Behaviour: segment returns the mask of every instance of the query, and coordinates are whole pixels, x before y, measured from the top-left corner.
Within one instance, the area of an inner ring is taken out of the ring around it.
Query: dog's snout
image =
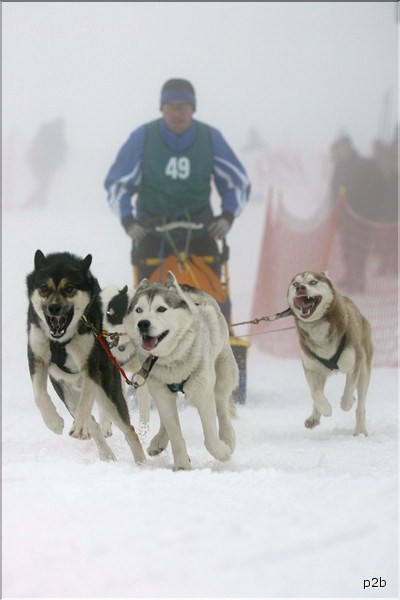
[[[62,307],[59,303],[55,302],[53,302],[48,305],[48,313],[52,316],[56,316],[60,315],[61,311],[62,311]]]
[[[140,320],[137,324],[138,327],[140,332],[143,334],[148,332],[151,324],[149,320]]]
[[[306,286],[304,285],[300,285],[296,288],[296,292],[298,295],[302,295],[306,294],[307,290]]]

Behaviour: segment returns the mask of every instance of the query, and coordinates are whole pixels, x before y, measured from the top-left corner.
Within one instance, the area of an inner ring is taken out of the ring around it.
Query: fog
[[[369,438],[351,436],[355,414],[338,410],[343,378],[331,378],[334,413],[317,432],[303,427],[311,402],[299,359],[275,359],[251,346],[248,363],[248,399],[236,422],[238,448],[230,464],[220,464],[205,453],[197,415],[188,406],[181,412],[194,472],[178,480],[170,470],[171,454],[166,452],[141,469],[134,466],[125,441],[117,433],[111,438],[120,462],[112,465],[100,463],[93,447],[47,431],[35,409],[26,361],[26,274],[32,270],[34,251],[67,250],[82,256],[92,252],[94,272],[102,286],[131,284],[130,241],[107,205],[103,181],[119,149],[134,128],[158,116],[161,85],[171,77],[189,78],[197,91],[197,118],[220,129],[252,176],[252,155],[246,150],[253,130],[266,146],[292,158],[316,157],[306,164],[321,186],[289,169],[279,181],[305,216],[321,202],[329,171],[323,169],[333,139],[346,132],[363,154],[369,154],[374,138],[391,139],[397,119],[397,22],[394,2],[213,2],[2,2],[3,70],[3,339],[8,341],[3,368],[4,506],[3,597],[217,597],[395,597],[397,589],[397,369],[375,368],[368,400]],[[229,236],[234,320],[239,322],[261,314],[251,314],[267,195],[269,180],[253,181],[252,199]],[[43,123],[60,119],[65,123],[66,159],[53,177],[47,208],[22,209],[36,186],[28,160],[33,139]],[[364,589],[372,577],[384,579],[386,589]],[[158,425],[157,415],[152,411],[151,434]],[[293,248],[282,240],[288,262]]]
[[[9,203],[18,204],[30,183],[30,172],[24,172],[26,150],[41,123],[59,117],[64,118],[69,149],[68,172],[64,183],[70,194],[96,197],[96,202],[106,202],[102,186],[105,175],[119,148],[135,127],[158,116],[160,88],[166,79],[177,76],[187,78],[195,85],[198,101],[196,118],[220,128],[230,144],[246,163],[246,157],[241,155],[253,128],[268,147],[289,146],[300,152],[326,153],[333,139],[344,132],[352,136],[359,150],[368,155],[375,137],[391,138],[396,121],[397,93],[397,37],[396,2],[302,2],[217,2],[213,3],[193,2],[86,2],[3,2],[3,149],[5,165],[5,194]]]

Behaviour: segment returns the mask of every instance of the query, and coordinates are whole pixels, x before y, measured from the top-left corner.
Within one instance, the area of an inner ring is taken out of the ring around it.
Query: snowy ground
[[[250,348],[248,359],[248,404],[239,407],[236,422],[237,448],[229,464],[216,461],[204,449],[198,414],[180,398],[182,425],[193,467],[191,472],[172,473],[170,449],[141,468],[135,465],[123,437],[117,431],[109,442],[119,460],[112,464],[99,462],[95,444],[52,434],[43,423],[33,401],[25,354],[26,275],[33,267],[33,251],[67,250],[83,255],[93,253],[93,271],[102,285],[130,283],[129,242],[102,199],[95,208],[75,212],[77,201],[44,211],[9,208],[3,216],[3,597],[131,597],[195,597],[380,598],[397,597],[398,536],[397,531],[397,447],[398,431],[397,408],[398,372],[393,369],[377,369],[373,373],[367,405],[368,438],[353,438],[354,412],[342,413],[338,406],[344,379],[339,375],[330,379],[327,390],[335,413],[313,432],[304,428],[303,422],[312,408],[300,360],[279,360]],[[255,274],[248,257],[256,254],[262,225],[261,206],[249,206],[241,218],[241,238],[233,230],[231,270],[235,320],[249,319]],[[154,433],[159,422],[153,408],[150,435]],[[70,418],[56,400],[68,428]],[[137,410],[132,403],[132,421],[137,425]],[[363,587],[374,578],[380,587]],[[241,259],[243,244],[249,252]]]

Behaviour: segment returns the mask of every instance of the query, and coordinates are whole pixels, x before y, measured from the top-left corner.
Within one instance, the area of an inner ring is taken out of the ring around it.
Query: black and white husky
[[[190,470],[190,461],[181,429],[176,402],[177,392],[181,391],[198,410],[203,428],[205,446],[212,456],[222,461],[228,460],[235,448],[235,435],[231,421],[232,411],[231,396],[238,383],[238,368],[229,341],[229,332],[227,323],[216,301],[207,293],[185,286],[180,286],[173,274],[169,271],[166,283],[149,283],[147,279],[141,281],[132,300],[125,322],[129,336],[138,348],[138,355],[146,366],[148,386],[160,414],[160,430],[151,441],[148,451],[151,456],[164,451],[170,439],[175,470]]]
[[[106,331],[112,334],[116,334],[115,341],[110,343],[110,349],[113,355],[129,379],[133,374],[139,370],[141,365],[138,358],[137,348],[131,339],[128,337],[124,320],[128,310],[129,305],[134,295],[134,290],[125,285],[121,290],[116,286],[111,285],[102,289],[100,295],[103,311],[103,326]],[[151,396],[147,384],[136,390],[136,394],[139,412],[139,417],[138,434],[142,443],[145,441],[149,428],[151,401]],[[129,401],[129,394],[134,391],[132,387],[125,387],[124,381],[123,384]],[[102,424],[104,430],[109,430],[109,426],[106,422]]]
[[[136,462],[141,463],[145,458],[139,439],[131,423],[127,406],[122,389],[120,373],[110,360],[96,337],[97,333],[102,331],[102,310],[99,296],[100,288],[97,280],[89,270],[92,260],[91,254],[82,259],[67,252],[53,253],[46,256],[38,249],[34,258],[34,269],[27,277],[27,287],[29,300],[28,317],[28,360],[35,401],[46,425],[56,434],[62,434],[64,421],[57,411],[47,390],[48,376],[58,396],[65,404],[74,419],[69,435],[79,439],[93,438],[97,445],[101,459],[115,460],[115,456],[106,442],[102,430],[92,415],[94,400],[98,402],[100,408],[124,434]]]
[[[288,303],[294,317],[302,354],[303,367],[313,401],[312,414],[305,420],[305,427],[312,428],[319,425],[321,415],[327,417],[332,414],[332,407],[323,392],[328,375],[336,372],[346,373],[346,380],[340,408],[348,412],[356,401],[355,392],[357,392],[356,424],[353,435],[367,434],[365,419],[365,409],[366,397],[370,379],[373,354],[370,324],[350,298],[343,296],[324,272],[302,272],[295,275],[290,283],[287,294]]]

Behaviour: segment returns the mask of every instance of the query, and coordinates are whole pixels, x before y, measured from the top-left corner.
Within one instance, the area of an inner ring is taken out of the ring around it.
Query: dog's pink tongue
[[[147,336],[146,335],[142,337],[142,342],[143,348],[150,351],[156,347],[158,343],[158,339],[157,337],[153,337]]]

